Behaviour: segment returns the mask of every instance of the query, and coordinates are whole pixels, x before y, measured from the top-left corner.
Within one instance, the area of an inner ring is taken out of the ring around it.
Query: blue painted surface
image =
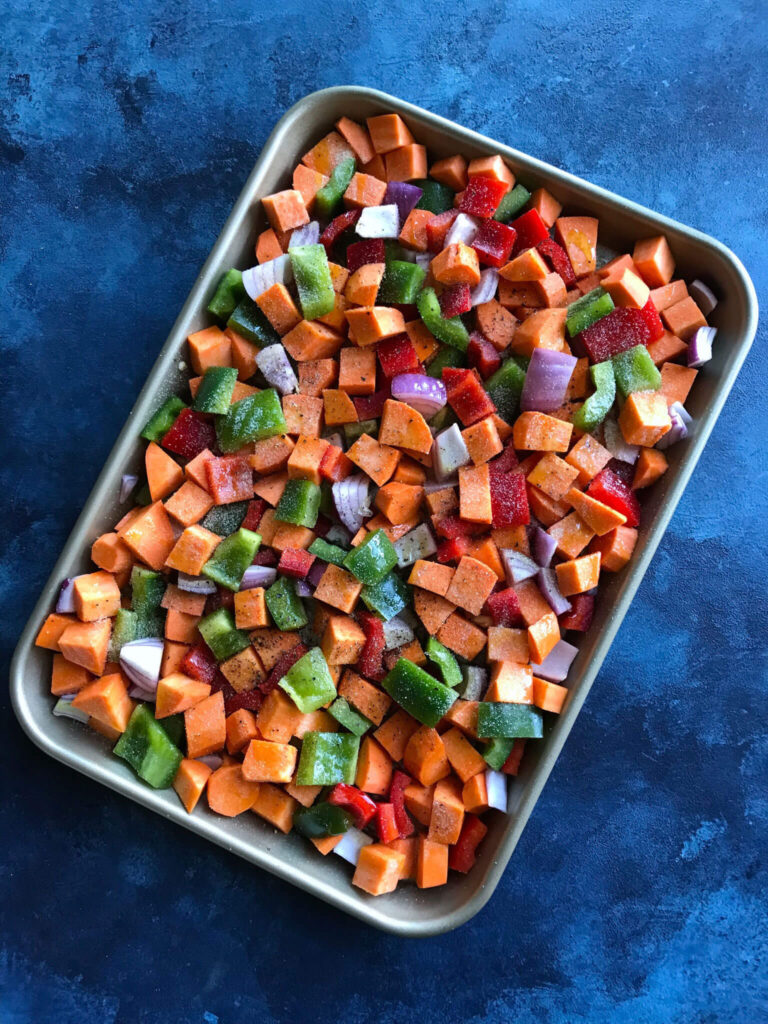
[[[596,1024],[752,1024],[768,1018],[765,848],[768,837],[766,675],[765,535],[768,439],[763,388],[768,362],[762,330],[660,549],[494,899],[476,920],[454,934],[413,944],[374,932],[61,767],[33,748],[13,722],[4,692],[1,741],[0,1020],[3,1024],[144,1024],[274,1022],[334,1019],[398,1024],[416,1016],[481,1024],[584,1021]],[[194,278],[274,121],[297,99],[318,87],[355,81],[389,90],[711,233],[738,252],[763,295],[768,283],[766,72],[767,25],[762,3],[636,4],[534,2],[449,5],[330,3],[82,2],[4,3],[0,80],[2,395],[0,487],[4,505],[2,655],[6,658]]]

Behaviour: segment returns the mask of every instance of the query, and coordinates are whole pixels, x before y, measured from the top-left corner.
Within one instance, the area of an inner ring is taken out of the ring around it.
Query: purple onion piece
[[[454,423],[436,436],[432,451],[433,464],[435,475],[438,479],[446,481],[449,477],[453,477],[457,470],[470,462],[471,458],[467,447],[458,424]]]
[[[427,480],[423,485],[425,494],[431,494],[437,491],[452,487],[458,486],[458,477],[454,477],[450,479],[440,480]]]
[[[275,581],[277,577],[277,571],[273,568],[261,565],[251,565],[246,569],[241,581],[240,586],[240,591],[257,588],[265,588],[271,586]]]
[[[533,549],[534,557],[539,566],[546,568],[550,566],[552,558],[557,548],[557,543],[554,538],[547,533],[542,527],[536,526],[534,531],[533,540]]]
[[[215,771],[223,764],[223,759],[220,755],[214,754],[201,756],[195,760],[197,760],[205,764],[213,770],[211,771]]]
[[[182,590],[187,592],[208,595],[216,593],[216,585],[213,581],[206,578],[188,575],[180,571],[177,578],[177,586]]]
[[[393,181],[388,183],[382,204],[395,204],[398,208],[401,224],[405,222],[409,214],[415,207],[423,195],[423,190],[419,187],[406,182]]]
[[[134,474],[122,474],[119,496],[120,503],[127,501],[138,483],[139,477]]]
[[[461,243],[469,245],[477,234],[479,230],[481,222],[480,220],[465,213],[459,213],[448,231],[444,240],[444,249],[452,244]]]
[[[282,344],[275,344],[261,349],[255,359],[257,366],[268,383],[283,395],[291,394],[298,391],[298,380],[288,357],[286,350]]]
[[[156,699],[156,693],[144,689],[136,684],[132,684],[128,691],[128,697],[150,703],[154,703]]]
[[[607,417],[603,424],[604,445],[611,453],[614,459],[633,465],[638,459],[640,450],[639,446],[629,444],[625,441],[617,420]]]
[[[164,646],[164,641],[159,638],[143,638],[125,644],[121,647],[119,658],[120,666],[132,683],[142,690],[154,694],[159,679]]]
[[[539,570],[537,577],[537,582],[542,594],[556,615],[561,615],[568,611],[572,608],[571,602],[562,594],[559,587],[554,569],[548,568],[543,568]]]
[[[500,553],[509,585],[515,585],[538,574],[540,568],[535,561],[524,554],[514,549],[501,549]]]
[[[420,413],[427,419],[431,418],[445,406],[447,399],[446,387],[442,380],[428,376],[424,374],[407,373],[397,375],[392,379],[391,388],[392,397],[396,400],[405,403]]]
[[[701,327],[696,330],[689,343],[687,353],[687,365],[692,368],[698,368],[712,359],[712,345],[717,332],[716,328],[710,327]]]
[[[488,302],[495,297],[498,285],[499,274],[497,270],[493,268],[486,268],[481,273],[481,280],[470,292],[472,307]]]
[[[692,423],[692,419],[681,403],[675,402],[669,407],[669,413],[672,425],[669,431],[657,442],[656,447],[661,450],[667,449],[679,441],[687,437],[689,432],[688,427]]]
[[[577,362],[576,357],[564,353],[536,347],[533,352],[526,374],[520,401],[521,411],[533,411],[550,412],[556,410],[564,403],[569,381]]]
[[[337,513],[342,523],[353,535],[362,527],[364,519],[372,514],[369,505],[369,478],[361,474],[337,482],[332,485],[332,494]]]
[[[303,598],[312,597],[313,589],[309,584],[307,580],[300,579],[295,581],[295,592],[298,597]]]
[[[563,682],[567,677],[570,667],[578,652],[576,647],[564,640],[560,640],[541,664],[533,666],[535,675],[548,681],[559,683]]]
[[[316,221],[310,221],[310,222],[296,229],[292,232],[288,246],[288,250],[297,247],[312,244],[318,244],[320,235],[320,224]]]
[[[700,280],[696,279],[688,287],[689,294],[694,300],[705,317],[709,316],[717,306],[718,301],[712,290]]]
[[[327,567],[328,563],[318,558],[316,558],[311,567],[307,576],[307,581],[313,589],[319,585],[320,580],[324,574]]]
[[[75,580],[79,577],[73,577],[64,579],[61,585],[55,609],[56,613],[65,614],[70,614],[75,612],[74,592],[74,586]]]
[[[287,285],[293,280],[292,266],[288,254],[282,254],[281,256],[243,271],[242,279],[244,288],[249,296],[253,301],[265,291],[276,283]]]

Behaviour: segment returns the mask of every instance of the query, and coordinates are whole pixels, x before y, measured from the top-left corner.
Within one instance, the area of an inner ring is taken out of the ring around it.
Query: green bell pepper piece
[[[164,635],[165,612],[161,606],[166,587],[166,579],[158,572],[138,566],[133,566],[130,579],[132,596],[131,603],[132,611],[137,614],[135,639],[146,637],[160,637]]]
[[[276,520],[312,529],[316,525],[321,503],[321,487],[308,479],[289,479],[276,508],[275,515]]]
[[[170,396],[152,415],[141,432],[140,436],[148,441],[159,442],[172,426],[179,414],[187,406],[178,396]]]
[[[214,506],[201,521],[201,526],[225,538],[239,529],[247,513],[248,501],[244,501],[218,506]]]
[[[426,278],[426,271],[416,263],[398,260],[392,260],[386,264],[385,274],[381,282],[377,298],[377,302],[384,305],[397,304],[414,304]]]
[[[224,539],[215,549],[211,557],[202,568],[202,574],[216,583],[233,591],[238,591],[245,571],[252,563],[261,543],[261,535],[241,527],[234,533]]]
[[[593,431],[603,421],[613,405],[616,393],[616,382],[613,365],[611,359],[606,361],[590,366],[590,375],[595,389],[594,393],[585,400],[583,404],[573,415],[573,423],[576,428],[586,433]]]
[[[566,326],[569,334],[572,338],[598,321],[611,312],[615,308],[612,298],[602,287],[598,286],[571,304],[567,308]]]
[[[370,611],[374,612],[386,622],[391,619],[406,607],[410,599],[410,589],[407,583],[394,573],[390,572],[379,583],[364,586],[360,595],[363,602]]]
[[[353,818],[351,814],[340,807],[327,802],[323,802],[307,807],[299,806],[294,813],[293,822],[294,829],[300,834],[310,839],[318,839],[343,834],[353,825]]]
[[[645,345],[639,345],[614,356],[611,360],[618,390],[626,399],[632,392],[648,390],[658,390],[661,385],[661,375],[654,363]]]
[[[144,703],[139,703],[131,715],[127,728],[117,742],[113,749],[114,754],[126,761],[142,779],[155,789],[168,788],[172,783],[183,757],[181,750],[172,742],[162,724],[155,720],[148,706]]]
[[[238,371],[232,367],[213,366],[206,370],[194,400],[193,409],[198,412],[216,414],[226,414],[229,409]]]
[[[314,555],[323,561],[333,564],[340,567],[343,566],[344,559],[347,555],[347,551],[335,545],[328,543],[324,538],[316,538],[308,549],[309,553]]]
[[[227,320],[232,314],[238,305],[246,295],[242,279],[242,272],[234,268],[227,271],[221,278],[214,294],[207,307],[207,311],[223,320]]]
[[[361,736],[371,728],[373,724],[371,721],[354,709],[344,697],[338,697],[328,709],[329,714],[333,717],[346,729],[357,736]]]
[[[269,389],[248,396],[230,405],[226,415],[217,420],[216,429],[219,446],[223,452],[233,452],[252,441],[258,441],[286,432],[287,427],[279,397],[274,389]]]
[[[263,347],[280,342],[280,337],[259,307],[246,295],[239,303],[228,319],[226,326],[259,347]]]
[[[378,431],[378,420],[366,420],[353,423],[344,423],[343,430],[346,444],[350,446],[364,434],[371,434],[375,436]]]
[[[383,530],[379,529],[367,534],[366,538],[358,547],[354,548],[346,555],[343,565],[349,571],[362,583],[368,586],[373,586],[380,583],[384,578],[397,564],[397,553],[393,545]]]
[[[279,577],[265,593],[265,602],[278,630],[289,631],[301,629],[309,623],[303,603],[296,594],[294,581],[286,577]]]
[[[115,617],[108,652],[108,661],[117,661],[122,646],[135,640],[141,638],[139,634],[139,617],[137,612],[128,609],[120,608]]]
[[[514,357],[506,360],[499,368],[485,383],[485,389],[489,396],[496,406],[498,415],[508,423],[512,424],[517,414],[520,399],[525,379],[525,372]]]
[[[463,681],[462,673],[455,655],[442,644],[433,637],[430,637],[425,648],[426,655],[439,669],[446,687],[457,688]]]
[[[508,223],[527,203],[532,195],[522,184],[516,184],[502,199],[498,206],[494,215],[494,219],[503,223]]]
[[[162,725],[171,742],[181,749],[186,740],[186,733],[184,716],[183,712],[162,719]]]
[[[432,377],[442,379],[442,371],[444,367],[460,367],[464,366],[466,361],[462,353],[458,349],[443,345],[437,353],[429,363],[427,369],[427,374]]]
[[[278,684],[292,699],[300,711],[305,714],[315,711],[334,700],[337,694],[325,657],[319,647],[313,647],[291,667],[287,673],[280,679]]]
[[[316,193],[314,203],[314,210],[317,217],[323,220],[330,220],[342,198],[355,172],[356,164],[354,157],[349,157],[340,161],[333,170],[328,181]]]
[[[482,738],[541,738],[543,734],[543,717],[540,711],[528,705],[482,701],[478,706],[478,714],[477,735]]]
[[[334,785],[340,782],[350,784],[354,783],[360,741],[358,736],[348,733],[336,733],[308,732],[303,738],[296,778],[296,785]]]
[[[433,728],[447,712],[458,697],[456,692],[435,679],[421,668],[404,658],[400,658],[384,679],[382,687],[400,706],[421,723]]]
[[[499,737],[495,737],[486,744],[482,752],[482,756],[492,769],[500,771],[507,759],[515,743],[514,739]]]
[[[299,299],[304,318],[309,321],[333,311],[335,303],[335,296],[325,247],[320,243],[294,247],[288,251],[298,291]]]
[[[466,352],[469,344],[469,333],[460,317],[444,318],[441,311],[439,301],[434,289],[430,287],[423,289],[417,297],[416,304],[422,320],[429,331],[440,341],[462,352]]]
[[[198,625],[199,630],[205,642],[218,661],[223,661],[237,654],[250,645],[248,634],[244,631],[236,628],[232,612],[225,608],[220,608],[201,619]]]
[[[455,192],[449,187],[433,179],[415,179],[412,184],[422,189],[423,194],[416,205],[416,209],[429,211],[434,214],[439,214],[454,208]]]
[[[131,495],[134,504],[144,506],[151,504],[152,500],[147,480],[145,478],[137,487]]]

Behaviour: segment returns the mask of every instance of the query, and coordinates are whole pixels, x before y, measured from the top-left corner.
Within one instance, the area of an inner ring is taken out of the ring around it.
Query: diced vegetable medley
[[[509,788],[569,696],[569,671],[593,616],[602,573],[619,573],[632,556],[641,523],[640,493],[668,470],[667,449],[692,429],[685,402],[716,335],[706,320],[718,301],[705,283],[675,278],[675,258],[665,237],[643,238],[608,262],[598,256],[598,219],[564,212],[555,194],[519,181],[501,156],[430,158],[398,114],[384,114],[359,125],[345,117],[302,158],[287,189],[261,199],[268,226],[257,237],[254,266],[225,272],[209,302],[210,325],[188,336],[189,392],[166,400],[144,426],[144,475],[123,477],[123,517],[92,545],[94,571],[66,581],[36,641],[53,653],[54,712],[85,722],[151,787],[173,787],[190,815],[204,793],[209,810],[228,817],[253,812],[284,833],[295,831],[325,856],[333,852],[354,865],[353,884],[375,896],[410,881],[429,889],[472,869],[492,816],[507,814]]]

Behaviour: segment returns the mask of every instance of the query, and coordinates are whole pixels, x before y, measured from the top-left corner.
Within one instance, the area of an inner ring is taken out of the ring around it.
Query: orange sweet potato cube
[[[301,192],[294,189],[288,189],[263,198],[262,203],[268,220],[273,229],[284,232],[301,226],[309,222],[309,215]]]
[[[636,490],[649,486],[661,477],[669,467],[668,461],[664,452],[649,448],[642,448],[639,454],[631,487]]]
[[[410,248],[420,252],[426,252],[428,248],[427,226],[432,220],[434,216],[429,210],[412,209],[409,213],[397,239]]]
[[[335,128],[353,151],[360,164],[365,164],[374,158],[375,152],[368,130],[349,118],[345,116],[336,121]]]
[[[135,705],[128,695],[127,688],[120,672],[114,672],[93,681],[79,690],[72,702],[72,707],[85,712],[102,724],[121,733],[125,731]]]
[[[611,297],[615,306],[626,307],[640,309],[645,306],[650,295],[650,290],[643,280],[630,269],[625,268],[616,274],[606,277],[602,282],[602,287]]]
[[[354,608],[362,590],[362,584],[347,570],[329,563],[314,592],[315,599],[330,605],[346,613],[351,612]]]
[[[258,237],[255,249],[256,262],[260,264],[273,260],[283,254],[283,248],[277,235],[273,229],[269,228],[261,232]],[[304,196],[304,189],[299,187],[294,180],[294,188],[298,189]],[[310,199],[314,197],[314,191],[304,200],[308,204]]]
[[[526,630],[502,626],[490,626],[488,630],[487,657],[489,662],[506,662],[526,664],[529,658]]]
[[[343,342],[342,336],[336,331],[324,324],[314,321],[302,320],[299,324],[282,337],[282,343],[290,356],[298,363],[320,360],[335,356]]]
[[[329,176],[340,162],[355,155],[352,148],[343,136],[338,131],[331,131],[322,139],[307,153],[302,158],[302,163],[312,169]]]
[[[668,243],[663,235],[637,241],[631,258],[638,272],[647,285],[657,288],[667,284],[673,277],[675,266],[675,261]]]
[[[199,575],[203,567],[221,541],[221,537],[198,524],[186,528],[176,542],[166,559],[165,565],[169,568],[192,575]]]
[[[567,499],[574,510],[586,525],[590,529],[597,535],[601,536],[626,522],[626,516],[594,498],[573,488],[567,495]]]
[[[365,643],[365,634],[359,625],[348,615],[337,615],[329,614],[324,629],[322,630],[321,649],[329,666],[355,664],[360,656]]]
[[[552,227],[562,211],[562,206],[553,195],[543,188],[539,188],[532,193],[529,203],[530,208],[535,209],[547,227],[548,228]]]
[[[462,436],[475,466],[481,466],[503,450],[503,445],[494,419],[488,416],[462,431]]]
[[[121,600],[120,591],[114,576],[108,572],[101,570],[93,573],[78,576],[75,580],[73,587],[73,592],[76,614],[81,621],[88,622],[115,616],[121,606]]]
[[[190,362],[195,373],[202,376],[208,368],[215,366],[231,366],[231,340],[220,327],[214,326],[196,332],[188,336],[187,340],[190,354]]]
[[[458,154],[438,160],[432,164],[429,170],[430,177],[456,191],[460,191],[466,188],[468,181],[467,161],[463,155]]]
[[[523,412],[517,419],[513,427],[513,439],[514,447],[518,450],[567,452],[573,429],[572,424],[540,412]]]
[[[414,139],[406,124],[398,114],[391,114],[379,115],[367,118],[366,123],[373,148],[376,154],[385,154],[400,147],[413,143]]]
[[[607,465],[611,458],[611,453],[605,448],[590,434],[584,434],[576,443],[565,457],[565,461],[579,471],[579,475],[577,479],[578,484],[585,485]]]
[[[684,342],[688,342],[698,328],[706,326],[706,319],[693,298],[689,296],[664,310],[661,315],[664,324],[670,331]]]
[[[350,448],[346,454],[349,459],[369,476],[380,488],[393,476],[400,457],[399,451],[381,443],[376,439],[367,434],[363,434]]]
[[[360,172],[356,172],[351,179],[343,197],[345,206],[350,209],[361,209],[367,207],[378,206],[382,204],[386,190],[386,183],[376,177]]]
[[[491,494],[490,481],[490,472],[487,464],[476,466],[467,466],[459,468],[459,486],[460,516],[464,521],[491,525],[492,520]]]
[[[282,336],[294,328],[303,319],[291,295],[283,283],[277,282],[257,297],[255,301],[277,333]]]
[[[569,559],[577,557],[593,537],[594,532],[580,517],[576,512],[572,512],[547,530],[557,543],[557,549],[560,554]]]
[[[661,383],[660,392],[666,400],[668,406],[675,402],[684,404],[698,373],[697,369],[665,361],[661,368]]]
[[[350,340],[360,347],[371,345],[386,338],[392,337],[403,332],[405,327],[405,323],[402,313],[396,309],[384,306],[370,306],[350,309],[346,312],[349,329]]]
[[[490,685],[483,699],[494,702],[528,704],[533,703],[533,673],[529,664],[520,664],[514,661],[500,661],[492,666],[490,680]],[[526,652],[528,649],[528,639],[525,631],[521,631],[525,640]]]
[[[316,194],[329,180],[327,176],[300,163],[293,171],[292,181],[293,189],[300,192],[305,205],[308,210],[312,208]],[[280,256],[280,251],[275,254]]]
[[[289,394],[282,397],[282,405],[287,427],[286,432],[291,435],[303,435],[311,437],[319,437],[322,429],[324,406],[323,399],[300,394]]]
[[[369,263],[360,267],[351,274],[345,287],[344,296],[347,301],[355,305],[373,307],[385,272],[385,263]],[[342,351],[355,351],[350,348]]]
[[[467,284],[472,288],[480,282],[480,273],[478,257],[474,249],[464,243],[458,242],[450,245],[443,249],[430,263],[430,270],[435,280],[445,285],[462,284]]]
[[[269,626],[269,618],[266,607],[264,587],[256,587],[235,593],[234,600],[235,623],[237,628],[248,630]]]
[[[671,428],[671,420],[668,411],[666,398],[663,393],[656,391],[643,391],[630,394],[620,412],[618,423],[625,441],[632,445],[654,446]]]
[[[542,491],[555,501],[560,501],[570,489],[578,477],[580,471],[552,452],[547,452],[538,462],[527,476],[527,481]]]
[[[327,389],[323,391],[322,397],[324,412],[324,421],[327,428],[358,422],[359,417],[355,406],[350,396],[345,391],[338,389]]]
[[[405,868],[406,858],[404,853],[379,843],[371,843],[361,848],[352,881],[353,885],[372,895],[381,895],[395,890]]]
[[[452,612],[437,631],[437,639],[455,653],[466,660],[471,661],[480,654],[486,643],[486,634],[482,629],[471,623],[456,612]]]
[[[528,627],[528,639],[531,661],[536,664],[541,664],[556,645],[561,637],[557,618],[554,613],[550,612]]]
[[[374,393],[376,386],[376,354],[374,349],[349,347],[342,349],[339,353],[338,380],[338,388],[351,395],[369,395]]]
[[[549,273],[549,268],[536,248],[529,248],[524,251],[500,268],[499,273],[506,280],[518,282],[531,282],[543,280]]]
[[[555,232],[555,240],[566,250],[576,276],[581,277],[594,272],[596,268],[596,252],[598,232],[598,221],[595,217],[558,217],[554,224]]]
[[[400,147],[387,153],[385,157],[386,176],[388,181],[411,181],[423,179],[427,176],[427,154],[426,147],[419,144],[412,143]]]
[[[624,526],[620,526],[601,537],[596,537],[591,543],[589,549],[590,553],[599,553],[601,557],[600,565],[602,569],[613,572],[619,572],[630,559],[637,541],[638,534],[636,529]]]
[[[497,579],[496,573],[485,564],[470,556],[464,555],[460,560],[452,578],[445,596],[447,600],[474,615],[479,615],[486,600],[496,585]]]
[[[576,559],[557,564],[555,568],[559,587],[564,596],[569,596],[586,592],[597,586],[599,578],[601,556],[599,552],[595,552]]]

